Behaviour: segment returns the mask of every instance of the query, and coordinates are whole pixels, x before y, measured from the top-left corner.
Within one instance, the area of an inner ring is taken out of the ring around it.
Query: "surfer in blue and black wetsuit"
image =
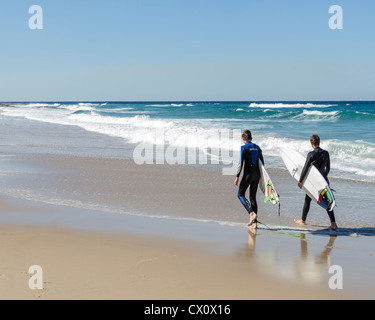
[[[250,220],[247,226],[254,226],[256,229],[257,223],[257,204],[256,197],[260,176],[260,172],[258,164],[259,158],[264,163],[262,152],[259,146],[251,142],[252,140],[252,136],[251,131],[247,130],[243,132],[242,137],[244,144],[241,148],[240,157],[237,174],[234,183],[237,187],[239,185],[238,193],[238,197],[250,216]],[[249,200],[245,197],[245,193],[250,186],[250,195]],[[243,176],[239,184],[239,179],[239,178],[243,170]]]
[[[302,189],[303,183],[302,183],[306,176],[311,165],[314,165],[320,172],[329,184],[328,176],[330,169],[330,157],[328,151],[324,150],[320,148],[320,137],[317,135],[312,135],[310,138],[311,145],[314,150],[309,153],[307,157],[305,165],[303,169],[298,183],[298,187]],[[294,221],[299,224],[305,225],[311,202],[311,198],[306,194],[305,199],[302,215],[302,219],[295,219]],[[331,230],[337,230],[337,226],[335,220],[334,212],[327,209],[328,216],[331,222]]]

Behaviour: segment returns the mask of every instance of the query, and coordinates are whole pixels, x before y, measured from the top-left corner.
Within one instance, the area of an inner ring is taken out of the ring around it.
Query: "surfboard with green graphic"
[[[279,196],[267,172],[261,160],[259,160],[260,178],[259,184],[259,188],[260,188],[265,197],[264,201],[266,204],[269,200],[272,204],[279,205],[280,201]]]

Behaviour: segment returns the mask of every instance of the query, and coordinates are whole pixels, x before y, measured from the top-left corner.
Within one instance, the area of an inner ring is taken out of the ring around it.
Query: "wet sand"
[[[209,242],[202,240],[187,241],[187,235],[193,231],[190,226],[174,225],[175,229],[185,234],[185,239],[173,237],[166,231],[164,236],[155,234],[139,234],[136,230],[132,232],[85,230],[74,227],[57,227],[50,223],[39,226],[35,226],[38,216],[34,216],[34,225],[22,223],[10,225],[2,224],[0,230],[2,263],[0,269],[0,299],[139,299],[143,300],[164,299],[180,300],[189,299],[237,299],[241,300],[256,299],[332,299],[351,298],[351,296],[316,285],[310,285],[261,272],[259,268],[262,258],[255,258],[255,238],[247,234],[245,230],[240,230],[241,238],[235,251],[230,250],[226,252]],[[29,282],[32,275],[29,271],[31,265],[40,265],[43,271],[43,288],[34,290],[29,289]],[[12,207],[13,214],[19,211],[19,218],[26,214],[33,215],[35,206],[30,204],[31,211],[27,212],[23,202],[18,209],[13,205],[9,206],[3,198],[0,209],[2,214]],[[66,207],[47,207],[38,203],[38,208],[45,208],[48,215],[64,214],[70,209]],[[261,241],[271,242],[278,239],[263,232]],[[80,218],[82,225],[89,216],[81,213]],[[219,235],[208,227],[211,238]],[[268,261],[263,267],[271,267],[272,261]],[[127,217],[123,217],[122,222],[127,223]],[[172,227],[166,222],[165,228]],[[52,208],[55,212],[48,212]]]
[[[233,184],[234,176],[223,175],[221,166],[187,165],[136,165],[133,160],[42,154],[13,154],[2,158],[3,177],[0,181],[0,189],[3,194],[19,198],[44,201],[55,204],[65,204],[73,206],[106,210],[111,212],[130,213],[153,216],[153,215],[216,221],[241,224],[247,221],[247,214],[237,197],[237,189]],[[367,212],[371,210],[364,204],[363,199],[371,199],[371,189],[375,184],[331,178],[331,185],[337,190],[336,197],[338,206],[335,210],[336,218],[339,227],[360,228],[374,228],[373,216]],[[300,218],[305,196],[286,170],[272,169],[267,169],[280,196],[282,224],[290,227],[295,226],[293,218]],[[258,190],[259,219],[266,224],[279,225],[277,207],[263,201],[264,195]],[[327,213],[316,204],[312,204],[307,222],[310,227],[326,228],[330,225]],[[359,215],[354,213],[364,212]]]
[[[280,230],[260,228],[256,234],[248,233],[246,226],[247,217],[235,196],[236,190],[233,185],[233,177],[219,174],[217,169],[191,166],[161,166],[155,165],[139,166],[128,160],[50,155],[13,154],[2,161],[0,212],[1,255],[3,262],[0,268],[0,299],[263,299],[321,299],[374,298],[374,237],[355,229],[358,233],[332,234],[324,230],[327,225],[314,225],[307,232],[291,227],[283,231],[292,232],[295,236],[280,234]],[[32,265],[40,265],[43,269],[45,287],[41,290],[29,290],[27,269]],[[338,264],[344,271],[344,289],[336,290],[329,289],[330,268]],[[259,196],[262,220],[269,224],[277,224],[276,207],[263,203]],[[273,182],[281,186],[282,198],[288,198],[291,185],[282,171],[273,170]],[[287,227],[293,216],[287,216],[283,222]]]

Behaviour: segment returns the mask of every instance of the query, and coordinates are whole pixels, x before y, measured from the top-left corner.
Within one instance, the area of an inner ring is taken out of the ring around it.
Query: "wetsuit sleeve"
[[[259,158],[262,162],[264,166],[265,163],[264,162],[263,153],[262,155],[262,151],[259,147]]]
[[[311,164],[313,161],[313,154],[314,153],[310,152],[307,157],[305,164],[300,177],[299,182],[302,182],[305,178],[307,174],[309,167],[310,169]]]
[[[240,157],[238,165],[237,172],[236,176],[239,177],[241,173],[244,163],[243,148],[241,148],[240,155]]]
[[[330,171],[330,157],[329,152],[326,152],[327,159],[326,166],[326,174],[328,177],[328,175]]]

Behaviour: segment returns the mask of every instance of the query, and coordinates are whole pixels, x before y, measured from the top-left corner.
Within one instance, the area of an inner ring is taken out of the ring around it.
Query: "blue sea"
[[[252,131],[254,141],[262,148],[267,167],[284,168],[277,147],[284,146],[297,150],[305,155],[310,151],[309,137],[313,134],[318,134],[321,138],[321,146],[330,152],[332,170],[329,176],[338,178],[372,182],[375,180],[375,102],[354,101],[342,102],[329,101],[251,102],[106,102],[102,102],[52,102],[8,103],[0,104],[0,117],[3,123],[25,119],[54,125],[75,127],[100,134],[103,138],[98,144],[97,148],[91,148],[92,154],[99,156],[105,155],[105,137],[116,140],[116,147],[112,148],[112,156],[131,158],[134,146],[143,143],[153,143],[179,147],[190,147],[203,148],[207,146],[220,146],[236,153],[242,141],[224,141],[220,134],[224,130],[231,132],[248,129]],[[87,141],[77,138],[73,146],[66,143],[54,149],[68,153],[87,147]],[[47,143],[50,134],[34,138],[38,141],[33,147],[41,147]],[[162,141],[155,136],[161,129],[163,133]],[[7,145],[7,141],[2,141],[3,146]]]

